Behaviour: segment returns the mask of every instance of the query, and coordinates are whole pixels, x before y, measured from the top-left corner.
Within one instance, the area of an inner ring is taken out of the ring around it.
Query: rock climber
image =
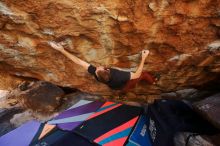
[[[142,70],[144,69],[143,68],[145,61],[149,54],[149,50],[144,50],[141,52],[142,58],[141,56],[141,61],[136,71],[137,72],[122,71],[124,70],[119,69],[100,66],[95,67],[95,66],[88,63],[73,55],[72,54],[65,50],[61,43],[57,43],[53,41],[50,41],[49,44],[51,47],[60,52],[75,63],[79,65],[85,69],[92,75],[94,76],[96,80],[107,85],[111,88],[111,89],[120,91],[121,93],[125,93],[134,88],[137,83],[142,80],[144,80],[151,84],[155,84],[157,80],[157,78],[155,78],[147,72]]]

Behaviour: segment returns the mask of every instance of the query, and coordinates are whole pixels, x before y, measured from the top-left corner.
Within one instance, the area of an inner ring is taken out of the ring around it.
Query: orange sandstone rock
[[[21,77],[29,77],[51,82],[58,85],[67,87],[76,88],[83,91],[105,95],[113,94],[113,92],[106,86],[98,82],[84,70],[47,45],[47,41],[54,40],[65,41],[70,52],[80,58],[95,65],[104,65],[124,68],[134,72],[140,61],[139,53],[143,48],[148,48],[151,52],[146,62],[144,69],[152,73],[161,73],[161,78],[157,86],[144,83],[140,83],[132,92],[139,94],[158,94],[165,92],[187,88],[194,86],[199,86],[203,84],[216,79],[220,71],[220,52],[219,29],[220,25],[219,18],[219,12],[220,4],[219,0],[180,0],[176,1],[172,0],[146,0],[116,0],[106,1],[96,0],[92,1],[74,0],[64,0],[60,1],[56,0],[40,0],[36,1],[30,0],[21,0],[17,1],[7,0],[0,1],[0,69],[13,75]]]

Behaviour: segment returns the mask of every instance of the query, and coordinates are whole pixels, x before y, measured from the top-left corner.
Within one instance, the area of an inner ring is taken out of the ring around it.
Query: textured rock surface
[[[206,137],[206,139],[199,135],[195,136],[191,136],[191,137],[188,142],[188,144],[186,144],[187,141],[186,140],[189,135],[193,133],[189,133],[185,132],[184,133],[180,133],[176,134],[175,139],[174,137],[175,146],[185,146],[183,145],[192,146],[217,146],[217,145],[211,142],[209,138],[208,140]]]
[[[220,129],[220,114],[219,116],[220,110],[220,93],[215,95],[214,95],[207,98],[201,101],[194,103],[194,107],[202,116],[203,114],[203,117],[207,119],[214,125]]]
[[[0,90],[0,101],[2,97],[3,98],[9,94],[9,91],[5,90]]]
[[[10,122],[9,124],[9,119],[13,117],[13,115],[17,113],[22,112],[22,109],[16,107],[12,107],[8,109],[0,108],[0,128],[1,126],[0,131],[0,136],[1,136],[15,128]]]
[[[220,71],[220,43],[219,39],[220,33],[220,4],[219,0],[143,0],[118,0],[104,1],[96,0],[92,1],[72,0],[40,0],[36,1],[30,0],[0,0],[0,69],[12,75],[23,77],[29,77],[48,81],[62,86],[76,88],[87,92],[103,94],[107,95],[112,93],[105,85],[98,83],[84,70],[80,68],[62,55],[48,46],[47,41],[52,40],[65,41],[67,45],[67,49],[75,55],[95,65],[103,65],[119,67],[132,70],[138,65],[140,58],[138,53],[144,48],[150,49],[151,53],[146,62],[145,69],[153,73],[160,72],[162,76],[159,82],[159,86],[152,86],[142,83],[137,86],[134,92],[140,94],[149,94],[153,95],[186,88],[199,86],[216,78]]]
[[[10,75],[6,72],[0,71],[0,90],[12,90],[18,86],[18,85],[24,80],[15,76]]]
[[[61,97],[64,96],[64,91],[60,88],[48,82],[40,81],[36,82],[26,83],[25,82],[19,86],[20,87],[14,90],[9,94],[7,96],[13,99],[13,98],[18,100],[21,105],[26,108],[31,109],[35,111],[42,112],[53,112],[60,106],[61,102]]]

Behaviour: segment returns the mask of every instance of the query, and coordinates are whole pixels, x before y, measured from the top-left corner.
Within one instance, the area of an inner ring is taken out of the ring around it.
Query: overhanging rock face
[[[152,73],[161,73],[161,78],[159,82],[159,86],[153,86],[142,83],[133,91],[137,93],[153,94],[186,88],[193,86],[198,86],[215,79],[220,71],[220,44],[219,37],[220,33],[219,26],[220,28],[219,12],[220,4],[218,0],[180,0],[176,1],[172,0],[122,0],[100,1],[64,0],[60,1],[56,0],[21,0],[17,1],[9,0],[1,0],[0,5],[0,69],[10,74],[18,76],[35,78],[51,82],[61,86],[76,88],[88,92],[104,94],[111,94],[112,92],[104,85],[99,83],[83,69],[66,58],[61,54],[48,46],[47,41],[54,40],[65,41],[70,52],[80,58],[95,65],[104,65],[124,68],[134,71],[140,60],[139,53],[142,49],[147,48],[151,51],[150,55],[147,59],[144,69]]]

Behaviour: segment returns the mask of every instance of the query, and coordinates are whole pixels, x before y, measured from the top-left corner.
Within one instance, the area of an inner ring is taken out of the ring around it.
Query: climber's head
[[[96,73],[97,77],[100,82],[107,83],[110,79],[110,69],[102,66],[100,66],[96,68]]]

